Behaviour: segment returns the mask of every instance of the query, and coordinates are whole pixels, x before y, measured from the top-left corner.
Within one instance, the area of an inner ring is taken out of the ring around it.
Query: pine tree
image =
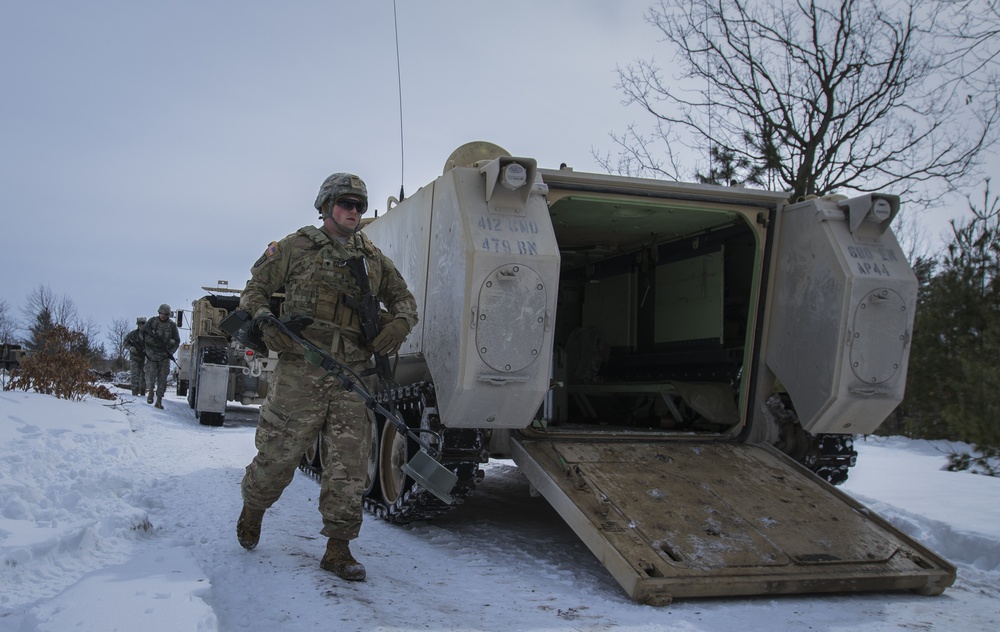
[[[55,326],[53,319],[51,310],[44,306],[35,316],[34,322],[29,325],[28,332],[28,336],[25,341],[26,348],[30,351],[34,352],[42,350],[46,339],[46,334],[52,330]]]
[[[987,180],[982,209],[970,203],[972,218],[963,222],[952,221],[953,238],[936,274],[930,280],[920,294],[911,359],[906,412],[917,436],[965,441],[975,446],[976,455],[954,455],[953,466],[957,469],[972,467],[988,473],[996,473],[996,459],[1000,442],[1000,367],[996,360],[1000,355],[1000,198],[991,198]]]

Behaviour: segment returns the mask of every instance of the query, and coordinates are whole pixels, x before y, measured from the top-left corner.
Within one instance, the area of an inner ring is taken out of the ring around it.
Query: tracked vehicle
[[[855,460],[851,436],[873,432],[902,399],[918,283],[889,227],[900,206],[892,194],[789,202],[785,193],[542,169],[489,143],[471,143],[453,152],[441,176],[366,225],[365,232],[395,263],[416,296],[421,319],[395,359],[395,389],[382,395],[409,425],[438,432],[440,462],[459,476],[452,496],[460,500],[473,492],[488,458],[511,458],[635,600],[659,606],[679,597],[902,589],[937,595],[955,580],[955,568],[836,489]],[[400,467],[415,451],[414,443],[383,419],[375,419],[365,504],[370,512],[397,524],[432,517],[450,508],[408,477]],[[303,458],[306,470],[321,469],[315,448]]]

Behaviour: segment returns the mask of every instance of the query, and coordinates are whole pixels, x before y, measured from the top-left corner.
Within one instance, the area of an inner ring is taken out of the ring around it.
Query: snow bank
[[[137,457],[132,446],[128,418],[123,410],[110,407],[107,401],[92,399],[76,403],[32,392],[0,392],[0,502],[0,605],[13,606],[46,594],[56,594],[81,573],[126,560],[129,554],[128,542],[143,536],[150,526],[146,511],[129,503],[129,495],[134,491]]]
[[[964,472],[950,472],[944,469],[948,452],[954,449],[968,449],[968,446],[895,437],[887,438],[872,437],[854,442],[860,457],[843,489],[865,504],[905,533],[954,563],[964,563],[981,570],[1000,571],[1000,479]]]
[[[368,517],[352,549],[369,570],[367,582],[346,584],[317,566],[324,546],[317,507],[318,484],[299,475],[265,517],[261,546],[249,553],[238,546],[233,531],[241,503],[238,481],[254,451],[255,409],[229,409],[225,427],[200,427],[183,398],[167,397],[162,411],[124,395],[131,412],[99,401],[68,402],[32,393],[0,393],[0,631],[47,632],[82,630],[293,632],[331,629],[353,631],[426,629],[440,631],[619,629],[648,632],[711,632],[730,629],[896,631],[919,629],[993,632],[1000,617],[1000,479],[942,471],[946,458],[936,445],[899,439],[858,441],[859,463],[842,489],[958,566],[958,580],[941,597],[923,597],[905,592],[686,600],[659,609],[634,603],[543,498],[532,497],[522,473],[509,461],[489,463],[485,481],[466,503],[433,522],[396,526]]]

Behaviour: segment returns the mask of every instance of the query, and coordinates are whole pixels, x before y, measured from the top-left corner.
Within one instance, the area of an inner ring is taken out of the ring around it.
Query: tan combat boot
[[[163,409],[164,408],[162,402],[162,396],[157,396],[155,404],[155,407],[159,409]]]
[[[320,564],[321,568],[334,573],[343,579],[349,581],[364,581],[366,574],[365,567],[354,558],[349,549],[349,541],[335,538],[329,538],[325,554]]]
[[[148,395],[146,400],[148,404],[153,404],[154,393],[151,390]]]
[[[257,546],[260,536],[262,519],[264,514],[264,510],[253,510],[244,505],[243,509],[239,517],[236,528],[237,537],[239,542],[242,547],[248,550],[252,550]]]

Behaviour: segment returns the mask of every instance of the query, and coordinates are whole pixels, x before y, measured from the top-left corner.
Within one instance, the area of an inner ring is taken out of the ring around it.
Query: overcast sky
[[[450,152],[467,141],[487,140],[553,169],[563,161],[580,171],[600,171],[591,152],[613,150],[608,134],[649,118],[620,104],[614,67],[652,56],[668,69],[672,53],[642,16],[652,0],[510,0],[489,3],[466,0],[397,1],[402,113],[402,147],[392,0],[236,1],[40,0],[0,4],[0,197],[4,274],[0,276],[0,296],[18,313],[28,294],[42,284],[74,301],[81,315],[107,329],[113,319],[153,315],[161,302],[185,309],[220,278],[241,289],[267,243],[317,220],[312,204],[321,181],[333,171],[353,171],[367,180],[372,208],[383,210],[402,182],[408,195],[438,176]]]

